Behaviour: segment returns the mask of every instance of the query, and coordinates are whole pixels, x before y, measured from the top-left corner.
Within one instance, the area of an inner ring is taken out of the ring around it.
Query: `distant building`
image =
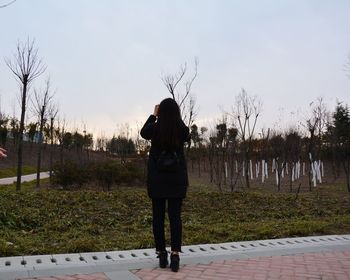
[[[24,133],[23,136],[23,141],[28,142],[39,143],[39,142],[41,138],[42,137],[40,132],[35,132],[33,139],[33,142],[30,138],[28,133]],[[10,130],[7,134],[7,138],[12,139],[14,138],[14,136],[12,132]]]

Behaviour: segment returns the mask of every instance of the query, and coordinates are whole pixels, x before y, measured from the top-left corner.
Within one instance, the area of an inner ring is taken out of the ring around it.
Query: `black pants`
[[[168,215],[170,224],[171,240],[171,250],[181,252],[182,234],[181,208],[183,198],[171,198],[169,199],[152,199],[153,225],[153,231],[155,242],[156,247],[156,251],[165,251],[166,249],[164,227],[165,214],[166,204],[166,200],[168,203]]]

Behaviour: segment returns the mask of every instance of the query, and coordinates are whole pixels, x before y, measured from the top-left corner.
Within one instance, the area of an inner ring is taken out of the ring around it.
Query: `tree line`
[[[350,193],[350,113],[349,106],[339,101],[333,111],[328,111],[322,98],[311,104],[311,116],[299,122],[299,128],[296,126],[287,128],[283,131],[276,129],[269,129],[259,132],[255,131],[256,124],[260,116],[259,106],[257,100],[248,96],[243,89],[237,97],[235,113],[224,113],[222,119],[216,122],[215,128],[210,131],[205,127],[199,127],[195,124],[191,126],[191,136],[193,144],[189,155],[192,171],[201,176],[203,172],[208,174],[211,183],[215,183],[220,191],[225,185],[232,191],[239,185],[250,189],[251,181],[259,179],[262,183],[272,175],[276,185],[276,189],[280,192],[282,179],[287,180],[291,192],[303,175],[307,177],[309,190],[321,182],[325,172],[324,162],[331,163],[331,172],[334,181],[345,173],[347,189]]]
[[[310,116],[299,122],[303,129],[290,128],[285,131],[270,129],[257,132],[257,125],[261,117],[262,103],[258,97],[249,95],[243,88],[235,97],[232,112],[224,112],[222,119],[216,122],[214,129],[196,126],[197,107],[192,88],[197,77],[199,61],[195,57],[193,74],[189,74],[187,64],[180,66],[180,70],[174,74],[164,74],[162,80],[171,97],[177,101],[186,124],[190,127],[192,140],[186,151],[193,170],[196,163],[199,177],[202,172],[209,173],[210,181],[215,183],[221,191],[224,185],[234,190],[238,182],[242,183],[246,188],[250,188],[251,181],[258,176],[263,182],[272,171],[276,180],[276,188],[280,191],[282,179],[286,177],[290,182],[291,192],[295,181],[306,172],[309,179],[309,190],[318,181],[322,180],[321,172],[323,160],[331,160],[333,176],[337,178],[342,168],[346,176],[348,190],[350,191],[349,173],[350,165],[350,116],[348,104],[338,102],[333,112],[328,112],[322,97],[312,103]],[[68,131],[66,121],[58,116],[58,107],[55,101],[50,78],[46,78],[42,88],[34,88],[29,100],[29,92],[34,81],[46,72],[47,68],[40,57],[33,41],[28,39],[25,43],[18,43],[15,54],[11,59],[5,59],[6,64],[19,84],[21,113],[20,118],[10,117],[0,112],[0,144],[6,147],[8,141],[12,140],[17,149],[17,181],[16,189],[20,190],[21,184],[23,145],[24,140],[37,143],[37,186],[40,186],[41,155],[43,145],[51,145],[50,171],[53,165],[52,148],[57,147],[60,151],[59,163],[63,164],[64,150],[75,151],[81,160],[84,156],[88,160],[92,150],[120,157],[122,162],[132,155],[141,157],[146,161],[149,143],[141,139],[138,134],[133,140],[129,133],[122,135],[116,135],[111,138],[101,137],[94,138],[90,132]],[[25,123],[28,106],[36,118],[35,122]]]
[[[85,152],[87,158],[89,158],[89,153],[94,147],[94,142],[93,135],[85,130],[81,133],[77,130],[68,132],[66,120],[58,118],[58,107],[54,99],[54,93],[52,89],[50,77],[47,77],[42,88],[37,88],[31,89],[35,80],[36,80],[47,71],[47,67],[38,54],[38,49],[35,45],[34,40],[27,39],[24,43],[18,42],[15,53],[12,58],[5,58],[5,62],[8,67],[19,84],[20,96],[19,101],[21,110],[19,120],[15,115],[11,117],[0,111],[0,143],[3,147],[7,147],[8,141],[12,141],[17,151],[17,174],[16,189],[18,192],[21,188],[21,181],[23,161],[23,147],[24,141],[35,142],[37,149],[37,188],[40,188],[40,176],[43,145],[50,144],[51,148],[50,153],[50,179],[52,174],[52,170],[54,162],[53,157],[53,146],[58,147],[60,151],[59,163],[63,163],[64,150],[75,150],[81,160]],[[133,141],[124,137],[118,136],[114,136],[110,139],[103,139],[102,147],[105,147],[107,152],[117,155],[121,154],[124,156],[135,152],[135,146]],[[27,124],[25,121],[28,114],[28,109],[32,113],[36,120]],[[96,148],[101,149],[101,139],[97,139]]]

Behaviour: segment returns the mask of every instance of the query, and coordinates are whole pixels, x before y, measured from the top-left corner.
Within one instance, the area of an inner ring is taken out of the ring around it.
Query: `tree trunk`
[[[224,183],[223,183],[226,187],[227,183],[227,166],[226,153],[224,149],[227,149],[225,148],[226,147],[222,148],[222,165],[224,177]]]
[[[282,171],[285,167],[285,163],[281,163],[281,165],[279,164],[277,160],[276,159],[276,164],[277,166],[276,171],[278,175],[278,181],[277,188],[279,193],[281,189],[281,177]]]
[[[64,148],[62,142],[60,145],[60,165],[62,168],[63,164],[63,158]]]
[[[230,167],[230,187],[232,193],[233,190],[233,186],[234,170],[234,161],[233,152],[231,155],[231,152],[229,157]]]
[[[344,160],[343,163],[344,170],[346,178],[348,192],[350,192],[350,160]]]
[[[246,151],[245,162],[245,175],[246,187],[249,188],[250,188],[249,172],[249,151]]]
[[[39,141],[38,145],[37,162],[37,169],[36,184],[36,188],[39,189],[40,187],[40,180],[41,162],[41,153],[42,149],[43,135],[44,115],[44,111],[43,109],[41,116],[39,132]]]
[[[201,177],[201,159],[199,155],[198,160],[198,176]]]
[[[50,165],[49,171],[49,175],[50,185],[52,184],[52,178],[53,162],[53,147],[54,149],[53,144],[53,124],[54,118],[51,118],[50,127],[50,140],[51,144],[50,151],[50,161],[49,165]]]
[[[309,181],[309,190],[311,193],[312,189],[312,181],[311,177],[312,169],[312,162],[313,161],[309,160],[309,170],[308,175],[309,179],[308,177]]]
[[[23,160],[22,156],[23,152],[23,139],[24,125],[25,117],[26,105],[27,89],[28,79],[28,75],[25,75],[24,78],[23,82],[22,101],[21,116],[18,141],[18,155],[17,170],[17,174],[16,191],[20,191],[21,189],[21,184],[22,168]]]
[[[216,156],[215,159],[216,164],[215,167],[216,183],[220,192],[222,192],[222,169],[220,163],[221,163],[220,158],[220,156],[218,152],[217,152],[215,156]]]
[[[40,187],[40,179],[41,163],[41,155],[42,145],[40,141],[38,144],[37,164],[37,168],[36,181],[36,188],[39,189]]]
[[[312,169],[312,163],[313,159],[312,156],[314,156],[313,150],[314,132],[312,131],[310,131],[309,149],[308,153],[309,151],[309,169],[310,167],[309,174],[309,190],[311,193],[312,189],[311,175]]]
[[[293,180],[292,176],[293,175],[292,173],[292,168],[293,170],[292,165],[293,167],[292,162],[290,162],[289,167],[289,179],[290,183],[289,181],[290,187],[290,191],[292,194],[293,190],[293,183],[292,178]]]
[[[209,155],[209,165],[210,179],[211,184],[213,181],[213,167],[214,169],[213,164],[213,155],[211,155],[213,154]]]

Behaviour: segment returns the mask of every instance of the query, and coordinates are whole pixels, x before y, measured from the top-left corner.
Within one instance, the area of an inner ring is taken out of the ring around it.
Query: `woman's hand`
[[[157,117],[159,112],[159,104],[157,104],[156,106],[155,104],[154,111],[153,115]]]
[[[5,158],[7,157],[6,152],[8,152],[4,149],[0,147],[0,159]]]

